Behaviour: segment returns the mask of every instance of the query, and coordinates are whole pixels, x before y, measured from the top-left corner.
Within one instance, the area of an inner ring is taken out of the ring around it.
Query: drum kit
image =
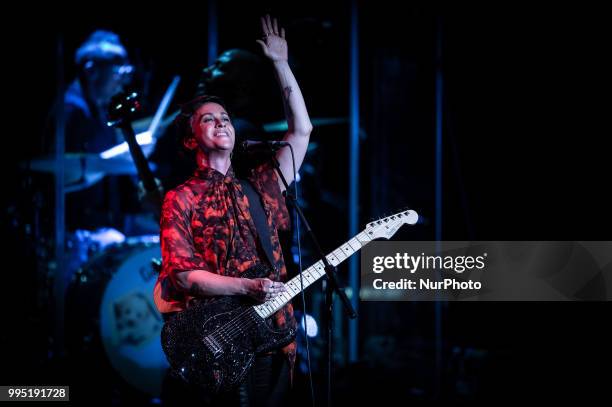
[[[160,396],[168,365],[160,344],[160,337],[163,320],[153,301],[153,290],[158,275],[161,253],[158,235],[149,235],[126,237],[117,229],[106,228],[93,231],[87,230],[77,230],[66,234],[65,247],[64,280],[65,291],[64,342],[68,365],[76,380],[81,380],[79,371],[95,369],[107,384],[118,383],[132,392],[155,398]],[[136,174],[133,161],[123,158],[105,159],[93,154],[65,154],[65,181],[67,193],[77,179],[84,180],[75,190],[91,185],[107,175]],[[31,170],[41,172],[53,172],[56,167],[54,160],[43,158],[26,163]]]
[[[65,291],[65,346],[71,371],[96,368],[107,382],[119,381],[116,376],[131,389],[151,397],[159,397],[168,364],[161,348],[160,337],[163,320],[153,301],[152,295],[158,272],[161,253],[158,235],[126,237],[117,229],[106,228],[93,231],[87,230],[77,230],[66,234]],[[135,174],[134,163],[125,159],[104,159],[92,154],[65,155],[65,181],[67,186],[78,177],[94,182],[108,174]],[[30,162],[32,171],[52,172],[55,164],[52,160],[43,159]]]
[[[110,394],[117,390],[154,398],[160,397],[168,363],[161,347],[160,337],[163,320],[153,301],[153,292],[160,267],[161,253],[158,234],[128,237],[116,229],[105,228],[93,231],[81,230],[66,233],[63,269],[56,277],[63,277],[65,289],[63,326],[66,361],[74,381],[80,381],[78,388],[94,390],[91,386],[92,379],[83,374],[94,369],[110,389]],[[127,141],[103,152],[94,154],[87,153],[65,154],[61,157],[43,157],[25,162],[21,166],[35,172],[63,174],[64,192],[69,193],[91,186],[108,175],[137,175],[142,179],[140,164],[147,167],[148,174],[152,176],[145,157],[155,146],[155,133],[172,121],[173,115],[162,120],[171,97],[178,84],[178,76],[172,83],[147,131],[136,135],[130,121],[121,121],[120,112],[113,118],[117,120],[116,127],[123,131]],[[125,132],[129,126],[133,138],[128,140]],[[136,104],[136,93],[127,95]],[[133,148],[140,150],[135,155]]]
[[[160,337],[163,320],[153,301],[152,295],[157,276],[160,253],[159,236],[128,237],[121,243],[114,243],[94,254],[73,274],[66,293],[66,309],[67,347],[70,357],[84,362],[99,359],[103,352],[106,364],[110,364],[123,380],[135,389],[152,396],[159,397],[168,364],[161,348]]]

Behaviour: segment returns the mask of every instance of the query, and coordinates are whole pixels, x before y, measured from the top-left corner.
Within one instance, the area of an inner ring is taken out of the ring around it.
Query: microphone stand
[[[326,394],[327,406],[331,406],[332,349],[333,325],[333,295],[334,291],[338,295],[349,318],[354,319],[357,315],[341,284],[338,280],[336,273],[336,267],[331,265],[324,254],[314,233],[297,202],[296,197],[290,193],[288,184],[280,168],[280,165],[273,150],[271,145],[268,145],[271,155],[273,164],[285,188],[285,198],[288,199],[295,209],[298,215],[313,243],[317,253],[323,263],[327,278],[325,304],[327,319],[326,323],[327,331],[326,346],[327,344]]]

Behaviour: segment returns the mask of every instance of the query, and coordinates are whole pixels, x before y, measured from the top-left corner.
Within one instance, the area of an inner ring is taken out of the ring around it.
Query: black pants
[[[240,402],[238,405],[254,407],[263,406],[284,406],[288,397],[290,377],[288,363],[285,357],[281,353],[277,353],[270,355],[264,355],[256,357],[255,363],[248,376],[237,391]]]
[[[256,356],[254,364],[242,384],[231,392],[211,398],[201,394],[198,390],[191,388],[178,379],[168,377],[164,382],[162,401],[163,405],[175,406],[236,406],[245,407],[274,406],[283,406],[287,404],[290,384],[289,365],[285,356],[278,352],[273,354]]]

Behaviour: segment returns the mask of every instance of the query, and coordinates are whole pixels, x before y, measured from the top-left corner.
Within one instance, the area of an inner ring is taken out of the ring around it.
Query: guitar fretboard
[[[272,315],[281,308],[302,291],[302,286],[299,274],[285,284],[287,291],[264,303],[254,306],[257,313],[264,319]],[[326,257],[331,265],[336,266],[341,263],[364,246],[371,241],[366,232],[363,231],[327,255]],[[325,275],[324,263],[320,260],[305,270],[301,273],[304,290]]]

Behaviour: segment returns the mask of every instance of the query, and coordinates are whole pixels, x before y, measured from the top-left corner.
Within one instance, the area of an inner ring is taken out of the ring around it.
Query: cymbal
[[[64,170],[65,174],[80,175],[86,172],[102,172],[115,175],[125,174],[130,175],[136,174],[136,169],[130,157],[126,156],[104,159],[97,154],[93,153],[66,153],[64,156]],[[23,166],[39,172],[56,172],[57,168],[55,159],[51,157],[45,157],[31,160],[23,165]]]
[[[64,156],[64,182],[66,186],[66,192],[69,192],[85,188],[97,182],[107,175],[137,175],[137,170],[130,156],[124,155],[114,158],[102,159],[99,154],[85,153],[66,153]],[[22,162],[22,168],[26,168],[38,172],[57,173],[57,167],[55,159],[51,157],[44,157]]]

